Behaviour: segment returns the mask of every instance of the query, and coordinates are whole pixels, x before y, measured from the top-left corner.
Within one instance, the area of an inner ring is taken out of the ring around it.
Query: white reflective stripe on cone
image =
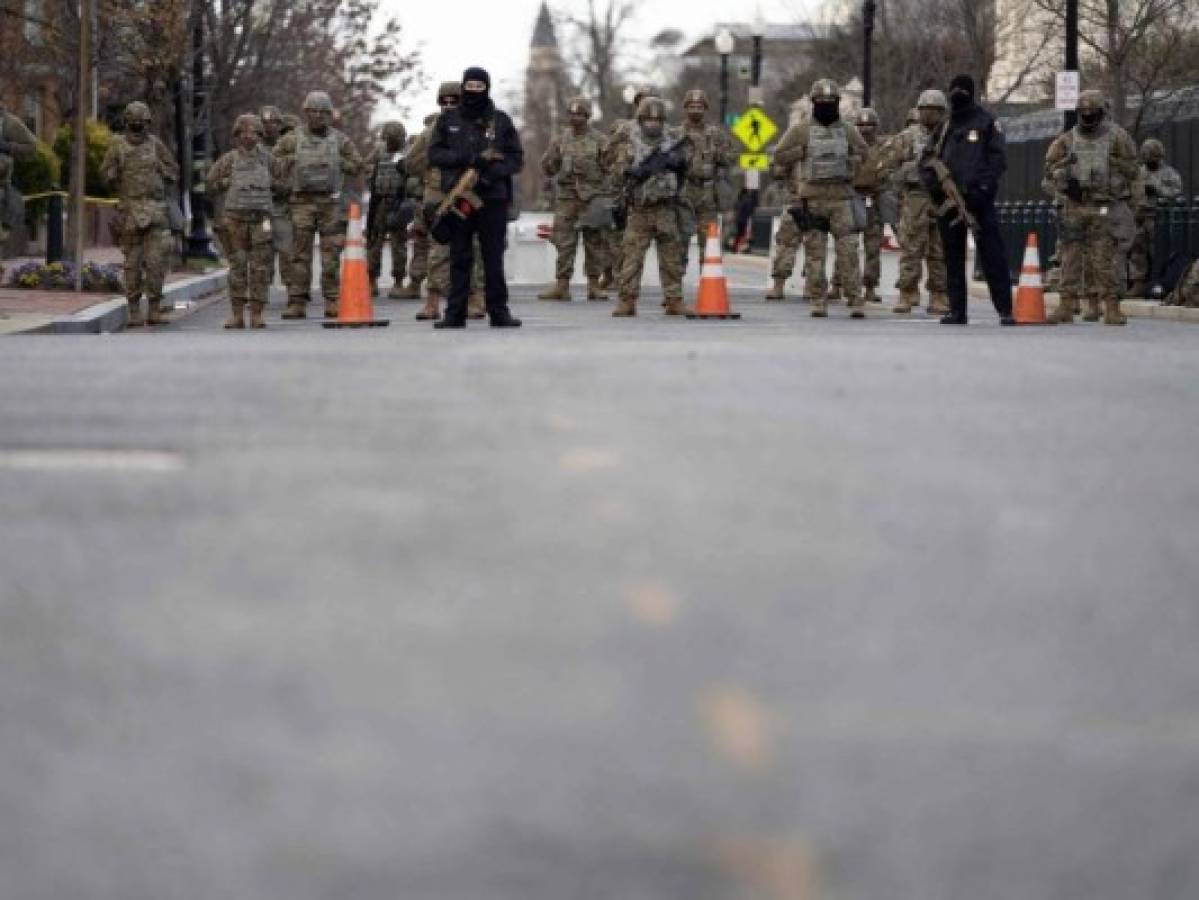
[[[701,277],[703,280],[714,279],[723,279],[724,275],[721,263],[717,262],[711,263],[705,262]]]

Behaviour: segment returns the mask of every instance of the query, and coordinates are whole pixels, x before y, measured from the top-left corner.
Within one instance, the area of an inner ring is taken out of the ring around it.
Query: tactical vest
[[[160,166],[155,139],[148,137],[140,143],[126,142],[126,148],[121,157],[120,199],[125,201],[148,200],[162,201],[165,196],[165,185]]]
[[[224,210],[232,212],[260,212],[269,213],[272,208],[271,179],[268,154],[261,148],[256,148],[254,152],[247,154],[237,150],[231,177],[231,181],[225,199]]]
[[[919,162],[931,140],[931,133],[919,124],[910,126],[909,131],[912,137],[910,157],[900,167],[901,178],[907,187],[921,187],[922,183],[920,173]]]
[[[342,177],[340,154],[341,144],[339,132],[330,129],[324,137],[311,134],[304,128],[298,132],[294,171],[294,189],[297,193],[335,195],[341,191]]]
[[[636,186],[633,193],[633,199],[636,206],[648,206],[672,201],[677,197],[679,189],[679,180],[675,171],[659,172]],[[666,148],[671,142],[664,140],[654,145],[647,144],[637,132],[631,140],[635,151],[634,160],[637,164],[643,161],[658,147]]]
[[[691,139],[697,151],[691,158],[687,174],[690,181],[710,182],[715,176],[716,150],[716,129],[711,126],[705,126],[700,129],[689,129],[684,125],[683,134]]]
[[[568,191],[573,191],[582,186],[598,188],[602,181],[603,174],[599,162],[599,154],[600,144],[595,135],[589,132],[579,136],[568,130],[562,137],[560,141],[562,165],[556,177],[556,184]]]
[[[829,126],[821,125],[813,121],[809,127],[809,133],[803,169],[804,180],[811,183],[832,183],[848,181],[850,176],[849,148],[848,135],[844,122],[837,122]]]
[[[1085,135],[1077,125],[1071,133],[1071,151],[1076,160],[1071,165],[1071,175],[1078,179],[1086,196],[1093,200],[1105,200],[1117,195],[1119,189],[1110,165],[1110,159],[1114,143],[1115,133],[1110,127],[1105,127],[1093,136]]]
[[[380,155],[375,164],[372,180],[372,190],[376,195],[390,197],[402,195],[406,178],[397,166],[394,158],[395,154],[383,147],[380,151]]]

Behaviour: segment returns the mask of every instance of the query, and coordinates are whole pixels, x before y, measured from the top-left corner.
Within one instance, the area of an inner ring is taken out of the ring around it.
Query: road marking
[[[559,466],[563,471],[578,474],[583,474],[608,469],[616,468],[619,464],[619,456],[615,451],[604,448],[577,448],[566,452],[559,458]]]
[[[746,896],[762,897],[768,900],[815,900],[819,897],[817,871],[811,851],[805,843],[797,839],[734,838],[714,841],[709,853],[718,866],[751,890]]]
[[[84,472],[133,472],[157,474],[171,474],[182,470],[186,466],[182,454],[162,451],[111,449],[33,448],[0,450],[0,468],[19,471]]]
[[[736,766],[748,771],[759,772],[768,768],[774,759],[777,741],[777,729],[773,714],[758,700],[742,689],[730,686],[720,686],[708,691],[701,700],[701,710],[710,740],[718,751]]]
[[[648,627],[661,628],[671,625],[677,618],[680,605],[677,595],[665,585],[658,582],[648,581],[631,586],[626,592],[626,602],[632,615],[639,623]]]

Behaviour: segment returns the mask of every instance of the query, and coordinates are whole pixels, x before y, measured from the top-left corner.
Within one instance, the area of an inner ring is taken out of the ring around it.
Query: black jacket
[[[489,112],[477,120],[466,119],[461,108],[448,109],[438,117],[428,151],[429,162],[441,171],[442,191],[450,190],[465,169],[473,165],[479,169],[480,178],[476,191],[483,200],[510,202],[513,198],[512,178],[523,168],[523,151],[518,134],[509,116],[491,104]],[[490,147],[502,154],[502,160],[484,162],[479,156]],[[494,138],[489,141],[486,136],[487,128],[494,123]]]
[[[1006,143],[1003,133],[996,125],[994,117],[986,110],[975,103],[960,109],[954,110],[945,126],[947,131],[940,149],[940,157],[950,170],[968,205],[973,206],[993,200],[1006,167]]]

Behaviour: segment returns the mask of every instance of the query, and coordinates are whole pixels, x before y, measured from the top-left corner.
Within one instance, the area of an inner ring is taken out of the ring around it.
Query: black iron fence
[[[1170,291],[1187,263],[1199,256],[1199,197],[1159,202],[1155,214],[1154,242],[1151,252],[1150,296]],[[1019,275],[1028,235],[1035,232],[1037,238],[1042,272],[1047,272],[1057,245],[1057,217],[1054,205],[1047,201],[1007,202],[997,204],[1000,228],[1008,251],[1010,267],[1015,277]]]

